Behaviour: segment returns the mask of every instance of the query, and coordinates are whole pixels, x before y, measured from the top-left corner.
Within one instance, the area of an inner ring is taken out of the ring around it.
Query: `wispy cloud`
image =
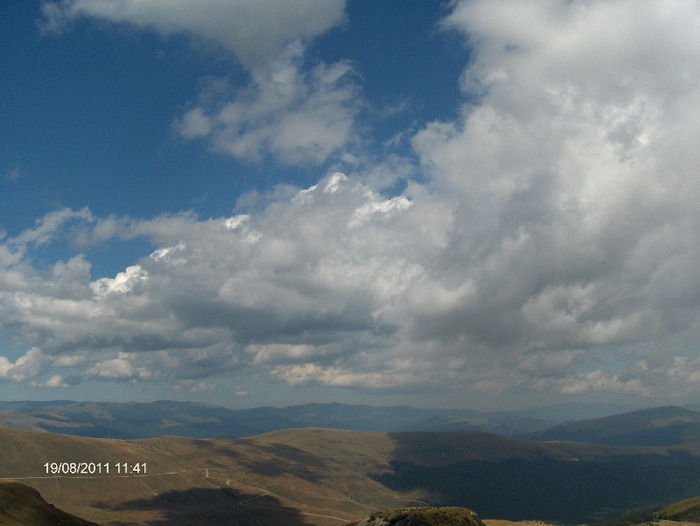
[[[10,181],[13,181],[19,179],[21,175],[20,169],[16,167],[6,174],[5,178]]]

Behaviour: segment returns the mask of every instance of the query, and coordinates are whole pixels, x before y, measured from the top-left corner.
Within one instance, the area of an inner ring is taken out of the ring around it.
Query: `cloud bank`
[[[0,247],[0,316],[5,331],[30,350],[16,361],[0,360],[0,378],[24,382],[48,373],[47,387],[93,380],[139,382],[176,379],[198,385],[208,378],[247,375],[296,387],[309,385],[380,391],[428,389],[445,392],[607,394],[634,397],[690,396],[699,393],[700,228],[697,136],[700,130],[700,8],[695,2],[493,1],[456,2],[442,29],[462,33],[471,58],[460,80],[466,101],[457,120],[428,122],[411,137],[411,151],[399,153],[419,168],[420,180],[409,180],[403,193],[385,195],[371,185],[373,167],[326,173],[313,188],[280,189],[265,206],[248,213],[206,220],[184,213],[145,219],[93,217],[88,211],[56,210],[15,238],[3,238]],[[321,163],[350,144],[360,94],[345,79],[351,67],[343,63],[301,71],[302,46],[288,41],[315,35],[341,20],[337,4],[320,2],[330,13],[312,28],[292,16],[293,31],[266,51],[228,40],[211,30],[254,74],[246,91],[202,98],[175,122],[184,138],[207,138],[215,148],[253,161],[265,151],[285,162]],[[43,268],[31,260],[36,247],[61,239],[90,244],[137,237],[149,239],[155,250],[114,277],[92,278],[90,262],[81,253]],[[182,30],[205,33],[199,15],[183,7],[157,22],[150,3],[72,2],[47,5],[47,28],[55,29],[77,16],[97,16],[155,28],[165,34]],[[292,130],[298,125],[309,129],[311,140],[299,145]]]

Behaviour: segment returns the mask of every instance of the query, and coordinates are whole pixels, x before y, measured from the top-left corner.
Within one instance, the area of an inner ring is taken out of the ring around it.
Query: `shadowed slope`
[[[53,526],[59,524],[63,526],[90,526],[95,524],[69,514],[46,502],[35,489],[17,482],[0,482],[0,523],[4,526],[24,526],[28,525],[37,526]]]

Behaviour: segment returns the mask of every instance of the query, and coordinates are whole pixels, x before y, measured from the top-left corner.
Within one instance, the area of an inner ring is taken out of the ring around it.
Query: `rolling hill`
[[[47,501],[73,514],[106,526],[129,524],[194,524],[198,525],[231,524],[341,525],[367,517],[381,509],[432,505],[468,507],[483,517],[517,520],[531,519],[578,523],[613,517],[627,510],[665,504],[700,494],[700,446],[690,444],[662,447],[628,447],[525,440],[472,431],[408,433],[361,432],[312,428],[282,430],[240,439],[197,439],[167,436],[145,439],[100,439],[0,428],[0,445],[3,451],[0,478],[16,480],[36,488]]]

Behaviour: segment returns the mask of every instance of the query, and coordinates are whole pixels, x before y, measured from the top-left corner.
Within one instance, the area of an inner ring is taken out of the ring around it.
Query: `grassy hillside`
[[[410,492],[399,494],[366,477],[368,471],[385,470],[393,445],[387,434],[312,430],[289,431],[247,439],[229,440],[211,440],[170,437],[137,440],[99,439],[0,428],[0,444],[3,449],[3,461],[0,465],[0,478],[19,480],[37,489],[49,501],[77,515],[105,525],[132,524],[195,524],[199,526],[229,524],[233,516],[244,524],[337,525],[382,508],[401,506],[413,502]],[[99,474],[46,474],[46,462],[110,464],[110,472]],[[146,464],[146,472],[126,474],[116,472],[115,464],[132,466]]]
[[[339,526],[381,510],[411,506],[438,505],[469,507],[485,517],[515,520],[531,519],[578,523],[611,517],[629,509],[667,503],[700,494],[700,446],[624,447],[559,442],[548,443],[501,437],[478,432],[414,433],[359,432],[321,429],[288,429],[236,440],[163,437],[148,439],[99,439],[0,428],[0,446],[3,452],[0,478],[18,480],[39,490],[46,500],[71,513],[107,526],[130,524],[194,524],[201,526],[233,523],[299,526]],[[68,466],[82,462],[93,465],[93,473],[47,473],[46,465]],[[132,471],[127,474],[118,471],[125,463]],[[94,473],[96,464],[102,466],[103,473]]]
[[[611,520],[599,523],[597,526],[626,526],[639,525],[683,523],[688,524],[695,524],[700,523],[700,497],[694,497],[669,504],[669,505],[637,510],[624,514]]]
[[[386,526],[390,525],[405,526],[485,526],[476,513],[468,509],[459,507],[414,507],[394,509],[375,513],[368,517],[347,526]]]
[[[656,513],[656,517],[681,522],[693,522],[700,523],[700,497],[696,497],[689,499],[683,500],[664,507]]]
[[[64,512],[45,501],[36,490],[28,486],[15,482],[0,482],[0,523],[4,526],[54,526],[58,524],[65,526],[89,526],[95,524]]]

